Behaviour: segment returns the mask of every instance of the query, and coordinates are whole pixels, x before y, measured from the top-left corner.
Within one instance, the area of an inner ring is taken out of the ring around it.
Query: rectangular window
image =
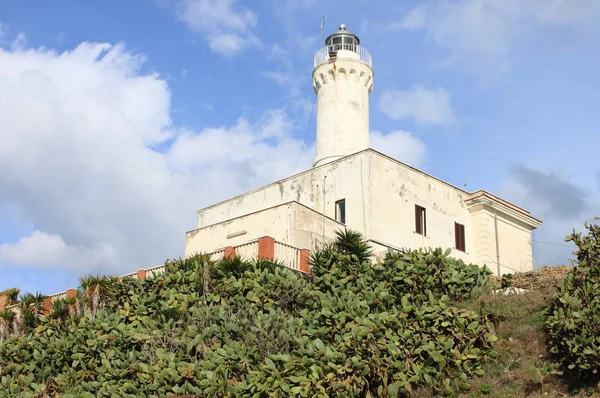
[[[335,217],[336,221],[341,222],[339,223],[345,224],[345,201],[343,198],[342,200],[336,201],[335,206],[336,211],[335,213]]]
[[[465,232],[464,225],[455,222],[455,247],[456,249],[464,252],[466,251],[465,236]]]
[[[415,232],[422,235],[426,236],[426,209],[418,205],[415,205]]]

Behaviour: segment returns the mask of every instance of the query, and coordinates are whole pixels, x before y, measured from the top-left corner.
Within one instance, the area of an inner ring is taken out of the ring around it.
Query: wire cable
[[[300,158],[305,145],[308,132],[311,123],[315,105],[316,104],[317,96],[315,96],[313,102],[310,113],[308,123],[306,127],[306,128],[302,145],[295,165],[292,174],[293,176],[299,163]]]
[[[575,246],[564,244],[555,243],[542,241],[534,240],[533,241],[534,243],[538,243],[550,245],[557,246],[572,248],[575,248]]]

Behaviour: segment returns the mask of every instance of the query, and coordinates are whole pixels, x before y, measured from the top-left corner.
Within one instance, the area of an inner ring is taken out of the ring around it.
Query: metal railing
[[[346,44],[338,44],[320,48],[316,53],[314,57],[314,68],[329,61],[329,50],[342,51],[349,51],[354,53],[358,55],[358,57],[353,56],[352,58],[356,58],[372,67],[372,59],[371,55],[368,50],[358,45]],[[337,59],[350,58],[343,53],[338,52]]]
[[[299,271],[300,269],[300,256],[301,250],[295,247],[279,242],[275,242],[274,249],[274,258],[279,261],[283,262],[288,268]]]

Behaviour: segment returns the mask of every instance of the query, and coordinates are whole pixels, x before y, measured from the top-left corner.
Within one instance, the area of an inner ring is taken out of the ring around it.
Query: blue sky
[[[298,172],[310,167],[314,155],[315,119],[311,119],[304,151],[299,155],[314,98],[311,85],[312,57],[318,48],[321,17],[326,16],[324,37],[344,22],[372,54],[375,76],[370,105],[372,147],[467,190],[485,189],[525,207],[545,222],[535,235],[535,265],[567,263],[572,254],[563,237],[600,213],[600,168],[595,158],[600,141],[599,124],[600,80],[596,77],[600,62],[600,3],[594,0],[470,0],[406,2],[389,1],[231,0],[32,1],[0,2],[0,290],[17,285],[24,291],[40,290],[50,293],[76,286],[79,277],[88,273],[124,273],[155,265],[183,254],[184,232],[194,227],[196,209],[291,174],[299,156]]]

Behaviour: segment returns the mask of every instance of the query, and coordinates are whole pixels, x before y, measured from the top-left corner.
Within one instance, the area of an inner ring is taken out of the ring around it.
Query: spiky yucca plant
[[[334,246],[338,253],[351,256],[353,260],[362,263],[369,260],[373,252],[373,250],[366,241],[361,233],[356,231],[342,230],[338,230],[336,233],[336,239],[334,242]]]
[[[281,261],[277,260],[260,259],[256,259],[253,263],[254,268],[261,270],[268,270],[268,272],[273,273],[278,269],[281,268],[287,268],[285,263]]]
[[[68,297],[63,300],[64,307],[65,306],[68,311],[70,316],[74,316],[78,313],[77,308],[78,301],[76,297]]]
[[[51,305],[51,310],[48,316],[49,319],[54,321],[59,324],[63,324],[69,317],[69,308],[65,304],[65,299],[54,299]]]
[[[213,268],[211,274],[211,278],[216,279],[232,276],[239,277],[247,271],[252,270],[252,263],[241,258],[241,257],[236,256],[229,258],[224,258],[216,263]]]
[[[370,261],[373,251],[361,233],[355,231],[339,230],[336,233],[336,239],[332,242],[324,244],[312,252],[309,259],[311,266],[311,272],[318,276],[328,272],[332,269],[338,266],[355,269],[359,268],[364,262]]]
[[[93,275],[88,275],[80,279],[80,286],[83,291],[83,305],[84,311],[88,310],[93,317],[99,309],[103,308],[112,290],[113,286],[117,281],[116,277]]]

